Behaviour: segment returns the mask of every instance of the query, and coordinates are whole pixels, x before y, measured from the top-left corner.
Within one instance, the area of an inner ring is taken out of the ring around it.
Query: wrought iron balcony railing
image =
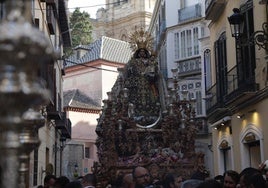
[[[223,82],[216,83],[206,91],[206,104],[207,114],[213,113],[217,108],[227,108],[232,106],[233,107],[243,103],[243,102],[247,101],[250,97],[254,96],[259,89],[254,77],[249,78],[245,79],[247,80],[239,81],[239,76],[237,73],[237,66],[235,66],[229,71],[227,73],[226,77],[227,83]],[[219,91],[219,88],[226,88],[226,91]],[[227,85],[225,87],[221,87],[223,83]]]
[[[62,112],[61,115],[61,119],[59,119],[55,121],[56,125],[56,128],[61,130],[61,136],[67,138],[71,138],[71,122],[69,118],[67,118],[66,113],[67,112]]]
[[[196,4],[192,6],[191,6],[178,10],[178,21],[179,23],[189,21],[195,19],[200,18],[202,17],[201,10],[201,6],[200,4]]]

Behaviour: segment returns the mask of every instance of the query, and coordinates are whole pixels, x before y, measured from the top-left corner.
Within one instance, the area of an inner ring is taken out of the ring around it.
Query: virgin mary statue
[[[130,37],[130,43],[134,53],[131,59],[126,66],[123,73],[124,87],[128,89],[128,100],[130,105],[129,114],[130,117],[134,118],[137,126],[143,128],[151,128],[157,125],[161,118],[161,96],[160,94],[162,90],[163,84],[161,77],[158,70],[158,65],[156,60],[155,55],[152,51],[152,38],[150,34],[141,29],[140,31],[135,31]]]

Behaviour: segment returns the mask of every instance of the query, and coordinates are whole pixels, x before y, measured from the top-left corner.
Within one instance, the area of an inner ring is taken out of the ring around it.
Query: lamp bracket
[[[264,30],[259,30],[254,32],[251,37],[251,42],[252,42],[258,46],[259,50],[262,48],[268,50],[268,33],[267,31],[268,27],[268,23],[266,22],[265,21],[262,25],[262,29]]]

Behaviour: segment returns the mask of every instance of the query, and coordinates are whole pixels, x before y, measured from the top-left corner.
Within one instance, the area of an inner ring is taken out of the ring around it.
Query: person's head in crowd
[[[81,182],[83,186],[84,187],[91,186],[95,187],[96,185],[96,176],[94,174],[90,173],[86,174],[83,178]]]
[[[214,177],[214,179],[223,185],[224,177],[223,175],[218,175]]]
[[[57,176],[53,175],[49,174],[50,175],[46,175],[44,179],[44,188],[46,188],[53,187],[55,183],[57,178],[55,177]]]
[[[156,164],[152,164],[150,167],[149,169],[148,167],[149,173],[151,177],[152,184],[156,184],[155,183],[160,181],[159,173],[160,169],[159,171],[159,166]]]
[[[135,188],[143,188],[149,185],[150,185],[151,181],[151,178],[149,172],[146,168],[139,166],[137,167],[135,167],[132,172],[133,178],[135,184]]]
[[[197,186],[197,188],[222,188],[222,184],[216,180],[214,179],[208,179],[204,181]]]
[[[183,181],[183,177],[182,176],[177,174],[175,177],[175,188],[180,188]]]
[[[71,181],[65,176],[61,176],[57,178],[54,185],[55,188],[64,188],[66,184],[67,184]]]
[[[171,173],[168,173],[164,178],[164,179],[163,183],[165,188],[175,188],[175,175]]]
[[[237,172],[233,170],[228,170],[224,173],[223,177],[224,175],[224,179],[223,186],[225,188],[236,188],[236,187],[239,182],[239,176],[238,172]]]
[[[183,181],[181,185],[181,188],[195,188],[200,185],[201,182],[202,184],[203,180],[193,179],[188,179],[184,181]]]
[[[123,178],[122,184],[122,188],[134,188],[134,186],[133,175],[130,173],[126,174],[125,174]]]
[[[206,170],[204,166],[199,166],[196,171],[192,174],[191,179],[201,180],[205,180],[209,175],[207,170]]]
[[[80,176],[76,178],[76,180],[82,182],[82,181],[84,177],[85,176]]]
[[[239,177],[239,187],[242,188],[246,188],[250,186],[250,181],[249,181],[251,176],[257,173],[259,173],[261,172],[257,169],[252,167],[248,167],[244,169],[240,172]]]
[[[250,184],[250,188],[265,188],[267,187],[267,183],[265,179],[264,178],[261,173],[257,173],[253,175],[252,175],[249,180]]]
[[[73,182],[69,182],[64,188],[83,188],[83,187],[80,181],[71,181]]]

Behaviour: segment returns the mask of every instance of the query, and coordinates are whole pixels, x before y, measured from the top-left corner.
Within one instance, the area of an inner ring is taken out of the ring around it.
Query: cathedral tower
[[[117,39],[126,41],[130,31],[134,31],[138,28],[143,28],[147,29],[149,25],[156,0],[142,0],[138,1],[134,0],[106,0],[106,8],[101,8],[97,11],[96,15],[96,19],[92,19],[93,31],[93,39],[95,40],[102,36],[106,36]]]

